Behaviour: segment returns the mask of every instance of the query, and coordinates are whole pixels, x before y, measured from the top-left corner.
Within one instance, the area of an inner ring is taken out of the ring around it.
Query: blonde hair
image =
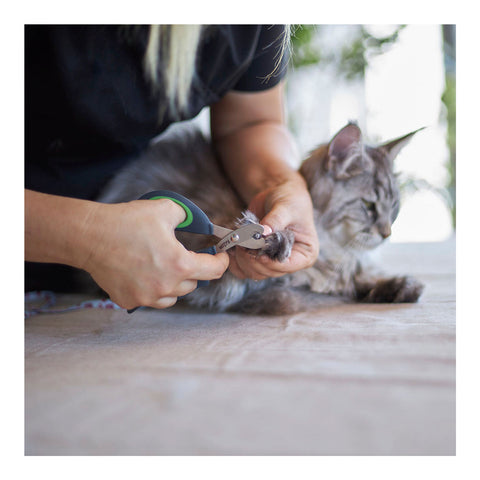
[[[171,113],[178,116],[180,112],[185,111],[188,103],[188,97],[195,72],[195,62],[198,46],[204,26],[190,24],[186,25],[150,25],[147,46],[144,57],[144,67],[146,74],[154,89],[159,87],[159,72],[161,70]],[[290,26],[286,24],[280,47],[276,53],[274,70],[263,79],[266,81],[277,73],[280,67],[283,55],[290,45]],[[159,110],[160,118],[162,118],[165,110],[165,105]],[[163,62],[160,69],[159,60],[160,56]]]
[[[162,72],[167,97],[171,111],[176,113],[187,106],[189,93],[195,70],[196,53],[202,30],[202,25],[151,25],[144,60],[144,66],[146,74],[155,89],[159,83],[159,52],[164,62]]]

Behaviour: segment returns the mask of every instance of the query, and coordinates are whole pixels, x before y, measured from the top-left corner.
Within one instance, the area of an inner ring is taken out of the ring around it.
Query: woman
[[[95,26],[26,26],[26,157],[25,232],[26,286],[33,285],[35,262],[63,264],[87,271],[118,305],[127,308],[143,305],[158,308],[170,307],[180,297],[196,288],[197,281],[219,278],[227,268],[240,278],[260,279],[277,276],[311,266],[318,252],[311,202],[303,179],[289,165],[297,165],[297,154],[293,140],[284,124],[283,103],[283,81],[287,59],[288,28],[281,26],[239,25],[213,26],[178,25],[141,27]],[[174,237],[174,229],[184,218],[184,211],[170,200],[138,201],[114,205],[105,205],[93,201],[101,188],[120,167],[135,159],[152,138],[176,121],[194,117],[204,106],[210,106],[212,141],[227,174],[247,205],[260,218],[266,233],[287,228],[295,231],[295,244],[290,259],[282,264],[263,257],[256,258],[239,249],[231,256],[221,252],[214,256],[187,251]]]

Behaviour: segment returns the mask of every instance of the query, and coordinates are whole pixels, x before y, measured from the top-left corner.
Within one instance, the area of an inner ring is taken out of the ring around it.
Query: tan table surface
[[[141,309],[129,316],[125,311],[87,310],[34,316],[25,320],[25,454],[30,455],[455,455],[455,304],[455,241],[432,244],[388,244],[382,249],[380,261],[389,272],[414,274],[427,285],[419,304],[397,305],[342,305],[290,316],[266,317]],[[60,298],[64,303],[78,300],[69,296]]]

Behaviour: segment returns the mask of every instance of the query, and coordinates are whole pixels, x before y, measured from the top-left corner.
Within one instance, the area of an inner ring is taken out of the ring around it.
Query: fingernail
[[[262,225],[264,228],[263,235],[270,235],[273,231],[271,227],[267,225]]]

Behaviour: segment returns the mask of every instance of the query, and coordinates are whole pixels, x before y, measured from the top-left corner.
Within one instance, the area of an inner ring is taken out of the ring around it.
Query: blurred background
[[[303,159],[319,144],[328,142],[349,120],[356,120],[362,130],[365,142],[373,144],[388,141],[423,127],[398,156],[395,163],[400,182],[402,197],[400,213],[392,228],[391,242],[435,242],[445,240],[455,235],[456,223],[456,25],[307,25],[292,25],[292,52],[287,79],[287,116],[289,127],[296,139]],[[204,109],[197,119],[199,126],[207,132],[209,127],[208,109]]]
[[[428,127],[416,135],[396,159],[396,170],[401,173],[402,205],[400,214],[392,228],[391,242],[425,242],[446,240],[455,233],[456,204],[455,179],[456,165],[455,150],[455,110],[456,34],[455,25],[296,25],[292,34],[293,54],[287,84],[287,113],[289,126],[296,138],[303,156],[320,143],[327,141],[350,120],[356,120],[363,131],[366,141],[372,143],[387,141],[422,127]]]

